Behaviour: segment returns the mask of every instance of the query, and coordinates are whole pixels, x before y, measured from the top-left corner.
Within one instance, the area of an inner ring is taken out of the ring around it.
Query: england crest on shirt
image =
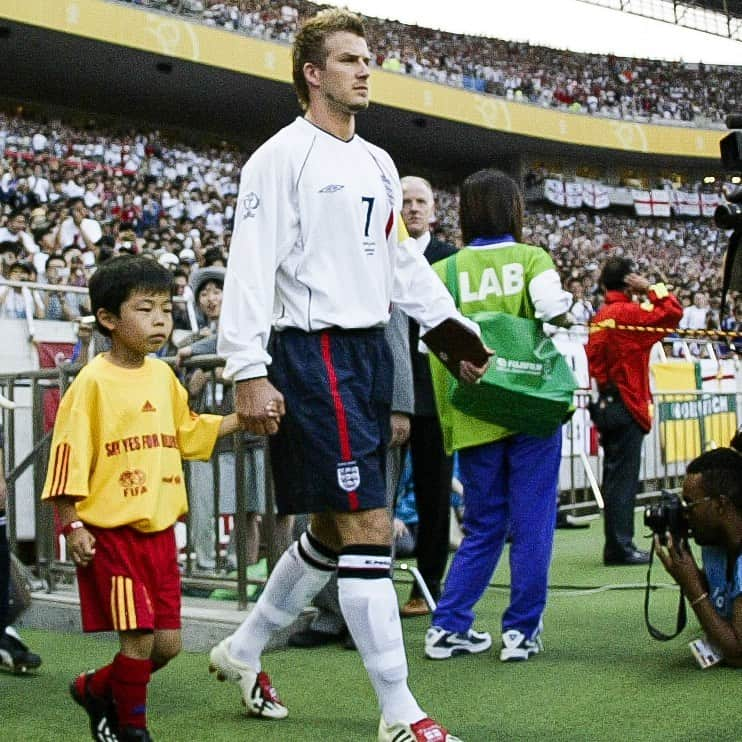
[[[339,485],[344,491],[349,492],[355,491],[358,487],[360,483],[360,471],[356,461],[348,461],[346,462],[341,462],[337,464],[337,480]]]

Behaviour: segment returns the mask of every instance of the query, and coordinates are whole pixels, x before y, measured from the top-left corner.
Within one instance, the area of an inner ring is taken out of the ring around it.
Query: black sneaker
[[[5,631],[0,635],[0,666],[5,668],[17,674],[21,674],[25,673],[29,670],[38,668],[42,662],[40,656],[30,651],[28,647],[12,627],[6,627]]]
[[[146,728],[131,727],[119,728],[118,737],[119,742],[153,742],[153,739]]]
[[[88,681],[96,671],[92,670],[79,675],[70,685],[69,690],[73,700],[85,710],[89,717],[92,739],[98,742],[119,742],[121,738],[117,734],[117,721],[115,707],[112,699],[105,699],[94,696],[88,689]]]
[[[478,632],[471,629],[464,633],[451,632],[437,626],[433,626],[427,630],[425,638],[425,654],[427,658],[439,660],[447,659],[459,654],[474,654],[486,651],[491,647],[492,641],[491,635],[486,632]]]

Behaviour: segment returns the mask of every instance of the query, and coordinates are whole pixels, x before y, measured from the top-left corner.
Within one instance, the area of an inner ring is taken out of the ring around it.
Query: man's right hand
[[[281,419],[285,413],[285,407],[283,395],[274,387],[266,377],[237,381],[236,388],[236,411],[244,429],[255,435],[272,435],[278,431]]]
[[[626,276],[624,280],[626,286],[636,292],[642,294],[646,294],[650,286],[650,282],[645,278],[639,274],[631,273]]]

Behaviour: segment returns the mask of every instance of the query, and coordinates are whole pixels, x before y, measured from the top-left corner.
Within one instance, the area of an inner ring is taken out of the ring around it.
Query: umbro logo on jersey
[[[345,185],[335,184],[329,184],[317,192],[322,193],[334,193],[339,191],[343,189]]]
[[[149,400],[147,400],[141,409],[141,412],[156,412],[156,408],[153,406]]]

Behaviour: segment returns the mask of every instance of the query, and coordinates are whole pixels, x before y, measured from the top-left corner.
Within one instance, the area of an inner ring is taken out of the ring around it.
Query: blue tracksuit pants
[[[510,603],[502,618],[502,631],[517,629],[530,638],[538,632],[546,601],[556,515],[556,501],[561,451],[561,428],[546,439],[518,433],[496,442],[461,450],[459,454],[460,476],[464,491],[464,538],[452,562],[432,623],[449,631],[466,632],[474,621],[474,607],[485,591],[496,567],[507,536],[511,536],[510,555],[511,587]]]

